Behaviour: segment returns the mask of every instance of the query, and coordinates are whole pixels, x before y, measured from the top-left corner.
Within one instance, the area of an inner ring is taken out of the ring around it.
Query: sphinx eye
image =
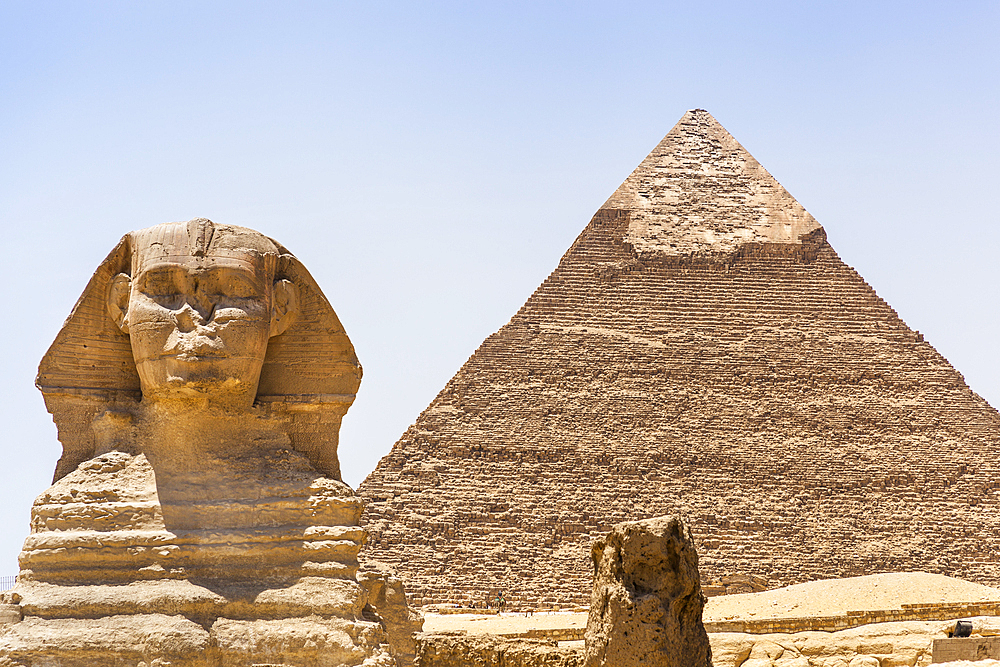
[[[243,280],[225,281],[221,291],[224,295],[236,298],[250,298],[256,296],[256,292],[254,286]]]
[[[241,299],[253,298],[259,296],[259,291],[254,283],[239,275],[219,275],[208,281],[209,285],[206,285],[206,291],[214,297]]]
[[[142,283],[142,292],[151,297],[169,299],[180,295],[181,290],[174,276],[171,272],[154,272],[146,274]]]

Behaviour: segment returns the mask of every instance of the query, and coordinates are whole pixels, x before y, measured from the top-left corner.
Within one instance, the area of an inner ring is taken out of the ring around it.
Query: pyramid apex
[[[686,111],[678,122],[678,124],[687,121],[697,119],[703,122],[712,124],[718,126],[718,129],[725,131],[714,116],[707,110],[700,108],[694,108]]]
[[[624,240],[644,256],[731,252],[748,243],[800,244],[805,236],[822,228],[818,223],[709,112],[703,109],[690,109],[686,113],[601,208],[628,212],[629,224]]]

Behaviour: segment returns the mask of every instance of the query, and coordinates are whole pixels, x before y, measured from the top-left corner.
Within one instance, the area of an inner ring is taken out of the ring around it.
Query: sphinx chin
[[[144,396],[151,397],[157,396],[163,392],[171,392],[184,388],[199,392],[218,393],[244,392],[251,389],[255,390],[259,378],[262,358],[209,356],[211,357],[177,356],[146,361],[137,364]]]
[[[232,395],[244,394],[250,391],[256,391],[256,383],[249,383],[233,377],[220,377],[202,373],[196,374],[169,374],[161,384],[145,394],[147,399],[168,399],[172,397],[207,399]]]

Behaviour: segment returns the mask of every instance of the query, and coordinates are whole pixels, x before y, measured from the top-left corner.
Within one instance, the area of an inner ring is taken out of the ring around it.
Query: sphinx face
[[[142,266],[132,280],[127,314],[129,335],[144,397],[155,399],[195,393],[211,393],[217,396],[230,396],[248,404],[253,401],[270,334],[273,292],[272,282],[254,270],[252,261],[241,262],[236,258],[192,257],[187,261],[154,261]]]
[[[277,255],[272,242],[259,234],[242,228],[219,226],[201,219],[183,223],[167,223],[132,234],[132,275],[118,274],[111,283],[108,301],[109,312],[129,338],[145,401],[200,399],[230,407],[248,408],[253,404],[269,338],[283,332],[294,319],[297,309],[298,289],[287,280],[274,280]]]

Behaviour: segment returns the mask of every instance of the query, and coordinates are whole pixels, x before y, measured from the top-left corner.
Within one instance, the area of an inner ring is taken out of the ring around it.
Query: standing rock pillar
[[[690,532],[678,518],[660,517],[641,521],[620,523],[593,546],[594,582],[587,631],[584,667],[711,667],[711,655],[708,637],[702,622],[702,612],[705,600],[701,591],[697,555]]]

